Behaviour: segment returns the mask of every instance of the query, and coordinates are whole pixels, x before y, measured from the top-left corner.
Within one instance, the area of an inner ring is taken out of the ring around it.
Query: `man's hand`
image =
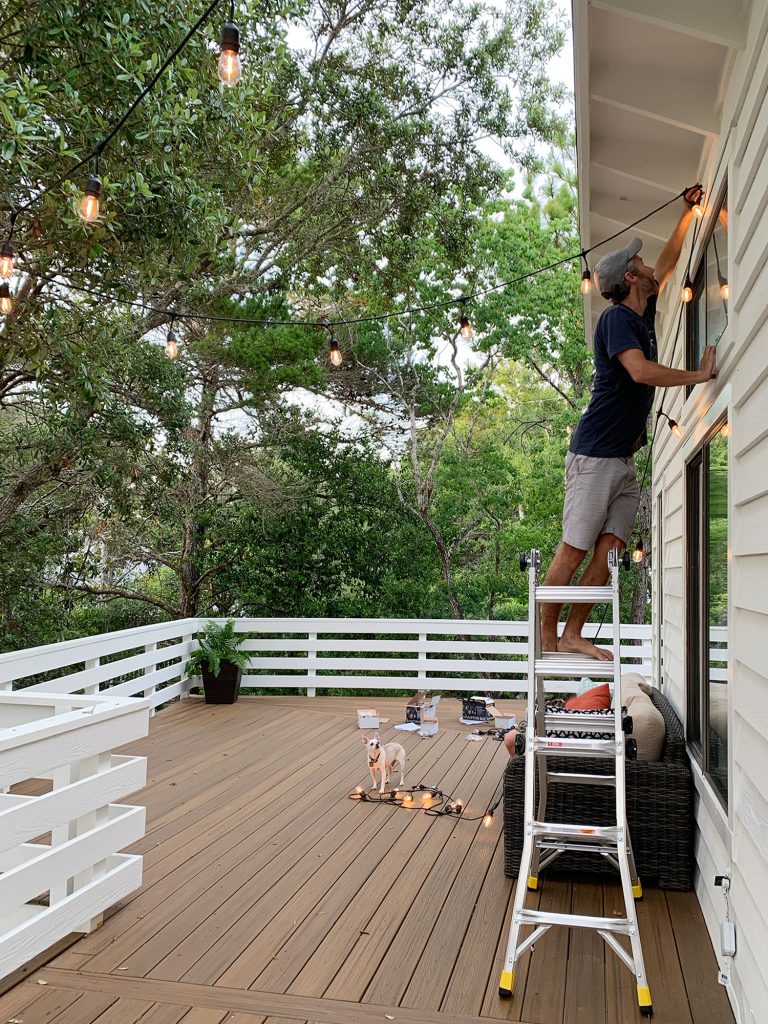
[[[704,383],[717,376],[717,371],[715,367],[715,355],[716,351],[715,346],[707,346],[704,351],[699,368],[700,382]]]

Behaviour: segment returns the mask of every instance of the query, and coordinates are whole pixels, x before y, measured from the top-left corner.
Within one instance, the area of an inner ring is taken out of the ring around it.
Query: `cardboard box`
[[[430,713],[423,713],[422,718],[420,732],[420,736],[432,736],[437,734],[439,726],[437,716]]]
[[[411,698],[406,706],[406,722],[421,724],[424,715],[432,715],[436,716],[437,705],[440,700],[440,695],[429,695],[429,691],[419,691]]]
[[[380,728],[380,717],[375,709],[358,709],[357,713],[358,717],[358,727],[361,729],[376,729]]]
[[[491,709],[495,702],[492,698],[476,695],[462,698],[462,719],[471,722],[475,722],[484,723],[492,721]]]
[[[493,706],[489,709],[493,719],[495,727],[499,729],[507,729],[516,728],[517,724],[517,719],[515,715],[508,711],[504,711]]]

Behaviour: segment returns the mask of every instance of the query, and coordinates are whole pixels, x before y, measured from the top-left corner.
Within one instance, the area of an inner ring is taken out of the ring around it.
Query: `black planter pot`
[[[202,674],[205,698],[205,702],[209,704],[233,704],[237,699],[239,695],[242,673],[242,669],[230,662],[221,660],[219,676],[213,676],[207,665],[202,668]]]

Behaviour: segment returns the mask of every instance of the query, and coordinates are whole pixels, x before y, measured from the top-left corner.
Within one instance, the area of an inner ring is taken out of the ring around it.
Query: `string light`
[[[9,238],[0,248],[0,277],[10,277],[13,272],[13,259],[15,251]]]
[[[681,296],[683,303],[689,303],[693,297],[693,286],[689,276],[687,275],[682,289]]]
[[[172,319],[167,336],[165,348],[165,354],[172,360],[176,359],[178,355],[178,340],[173,328],[173,317]]]
[[[239,31],[234,22],[234,0],[232,0],[230,7],[230,17],[223,27],[220,45],[220,53],[218,61],[218,77],[223,84],[230,87],[235,85],[241,80],[242,68],[239,54],[240,48],[240,40]]]
[[[644,543],[642,537],[640,536],[637,541],[632,556],[633,561],[638,564],[642,562],[644,558]]]
[[[4,282],[0,283],[0,313],[7,315],[13,310],[13,300],[10,292],[10,288],[8,282]]]
[[[327,330],[330,336],[329,343],[329,358],[332,366],[336,368],[342,365],[343,357],[338,342],[334,335],[332,323],[327,318],[323,318],[320,322],[320,326]]]
[[[732,431],[732,427],[730,423],[726,422],[722,427],[720,431],[721,436],[726,437],[730,436]]]
[[[683,434],[682,430],[677,422],[660,409],[657,413],[657,419],[663,416],[668,422],[669,428],[673,435],[679,438],[682,438]]]
[[[588,264],[586,250],[581,253],[584,262],[585,268],[582,274],[580,289],[581,293],[585,296],[591,292],[592,285],[591,272]]]
[[[691,212],[698,218],[703,218],[705,212],[705,208],[702,204],[701,198],[691,206]]]
[[[730,296],[730,287],[727,280],[723,280],[720,286],[720,293],[723,300],[728,300]]]
[[[565,256],[553,262],[477,291],[459,300],[462,305],[470,300],[503,290],[569,263],[606,244],[669,206],[691,189],[687,188],[619,231],[597,242],[590,249]],[[14,211],[14,216],[30,207],[55,187],[72,176],[75,171],[93,157],[97,160],[96,173],[100,154],[125,123],[138,104],[157,81],[159,71],[149,85],[88,157],[82,160],[56,181],[42,190],[25,204]],[[243,325],[274,326],[313,326],[318,321],[282,320],[213,314],[200,311],[185,311],[183,315],[207,322],[236,323]],[[337,320],[337,324],[351,325],[385,321],[414,313],[446,308],[455,305],[456,299],[445,299],[402,310],[391,310],[383,313],[349,319]],[[68,288],[130,308],[139,309],[143,312],[171,316],[173,311],[136,300],[124,299],[104,291],[69,281]],[[173,53],[162,65],[166,68],[217,5],[217,0],[213,0]],[[85,212],[92,216],[94,204],[97,212],[101,189],[101,182],[95,173],[89,180],[89,186],[93,183],[95,195],[89,197],[97,203],[87,202]],[[472,326],[463,313],[459,324],[463,335],[469,340],[472,336]],[[331,359],[333,366],[341,365],[342,355],[338,345],[331,343]],[[57,284],[58,276],[29,272],[29,277]],[[330,328],[330,321],[324,320],[320,325]]]
[[[487,828],[491,826],[493,822],[494,816],[492,808],[491,810],[487,811],[483,817],[483,825]]]
[[[95,173],[89,176],[87,184],[79,205],[78,210],[79,215],[84,222],[90,223],[96,220],[100,214],[100,199],[102,191],[102,183],[99,177]]]
[[[461,337],[467,341],[471,341],[473,336],[472,324],[466,314],[466,299],[462,299],[460,302],[460,308],[461,312],[459,324],[459,329]]]

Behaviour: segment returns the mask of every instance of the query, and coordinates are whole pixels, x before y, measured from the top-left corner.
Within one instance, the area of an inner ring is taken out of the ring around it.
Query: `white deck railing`
[[[20,691],[0,695],[0,978],[9,974],[72,932],[91,930],[106,909],[141,885],[142,858],[118,853],[145,834],[145,808],[119,805],[115,801],[144,787],[146,779],[146,758],[113,755],[113,749],[148,733],[149,701],[105,695],[73,696]]]
[[[305,689],[313,695],[318,689],[342,688],[518,691],[524,688],[527,673],[528,623],[520,621],[320,618],[243,618],[235,620],[236,631],[247,635],[243,645],[251,657],[242,681],[245,687]],[[146,697],[153,709],[189,692],[194,683],[186,675],[186,660],[196,645],[195,636],[209,620],[189,618],[0,655],[0,691],[23,687],[34,693],[75,693]],[[651,678],[651,626],[626,624],[621,627],[621,657],[625,669]],[[612,626],[600,629],[600,640],[612,640]],[[574,685],[552,681],[551,688],[567,691]],[[598,628],[595,624],[585,627],[586,636],[594,636]],[[43,673],[51,678],[38,681]]]

